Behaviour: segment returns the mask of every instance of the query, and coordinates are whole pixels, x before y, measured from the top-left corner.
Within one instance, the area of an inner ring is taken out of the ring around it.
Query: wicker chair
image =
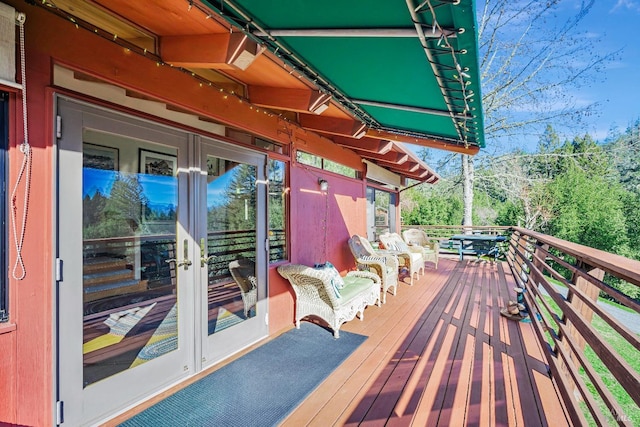
[[[229,270],[234,280],[240,288],[242,300],[243,300],[245,317],[249,317],[250,311],[257,304],[257,282],[255,270],[255,262],[249,259],[243,258],[229,262]]]
[[[419,275],[424,273],[424,260],[422,248],[412,247],[407,245],[399,234],[387,232],[379,236],[380,242],[384,245],[385,249],[395,254],[403,260],[405,266],[408,267],[410,274],[410,284],[413,285],[414,275],[419,278]]]
[[[278,267],[278,272],[290,282],[296,297],[295,320],[296,328],[300,328],[300,320],[307,316],[314,315],[326,321],[332,329],[335,338],[339,338],[339,329],[344,322],[352,320],[358,313],[361,321],[364,316],[364,310],[367,306],[375,304],[380,305],[380,279],[374,273],[361,271],[351,271],[343,278],[344,286],[340,292],[340,298],[335,294],[331,275],[326,271],[302,265],[291,264]]]
[[[439,243],[436,241],[430,240],[424,231],[419,229],[407,229],[402,232],[403,239],[407,244],[422,247],[424,260],[434,262],[436,270],[438,265]]]
[[[357,268],[362,271],[371,271],[376,273],[379,277],[381,281],[382,299],[382,303],[386,303],[386,295],[390,288],[394,296],[396,295],[398,282],[398,262],[397,257],[391,254],[376,253],[367,239],[358,235],[353,235],[348,242],[349,247],[355,259]]]

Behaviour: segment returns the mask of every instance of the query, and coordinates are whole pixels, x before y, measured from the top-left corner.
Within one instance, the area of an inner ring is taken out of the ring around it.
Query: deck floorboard
[[[304,425],[315,426],[340,425],[355,426],[492,425],[506,426],[525,425],[560,426],[570,424],[553,381],[549,378],[541,347],[536,340],[530,323],[509,321],[498,313],[510,298],[515,300],[515,283],[505,264],[480,261],[443,259],[436,271],[430,264],[425,273],[409,287],[408,278],[400,285],[396,296],[388,295],[386,304],[381,307],[368,307],[363,322],[355,320],[345,324],[341,330],[367,335],[368,339],[282,423],[287,427]]]
[[[571,424],[556,387],[548,373],[541,346],[536,339],[531,323],[515,322],[502,317],[498,311],[511,299],[515,299],[515,282],[506,264],[472,260],[457,261],[457,257],[441,259],[437,271],[429,263],[423,275],[410,286],[408,277],[400,284],[396,296],[389,294],[383,307],[371,306],[366,309],[363,322],[355,319],[343,325],[341,330],[366,335],[367,339],[282,422],[283,427],[316,426],[523,426],[563,426]],[[177,390],[172,389],[104,425],[113,426]],[[229,363],[256,347],[264,341],[222,362],[216,369]],[[193,378],[179,388],[198,379]]]

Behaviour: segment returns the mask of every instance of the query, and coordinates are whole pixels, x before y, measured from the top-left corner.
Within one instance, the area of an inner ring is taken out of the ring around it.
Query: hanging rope
[[[21,71],[22,95],[23,125],[23,131],[24,139],[18,150],[23,153],[23,161],[14,186],[11,197],[11,218],[14,242],[16,250],[16,260],[12,272],[13,279],[22,280],[26,277],[26,269],[22,255],[22,251],[26,229],[31,176],[31,148],[28,139],[27,94],[26,69],[25,60],[25,47],[24,24],[27,16],[20,12],[16,17],[16,22],[19,27]],[[16,202],[18,189],[20,184],[24,178],[24,194],[20,230],[18,235],[17,224],[18,207]]]

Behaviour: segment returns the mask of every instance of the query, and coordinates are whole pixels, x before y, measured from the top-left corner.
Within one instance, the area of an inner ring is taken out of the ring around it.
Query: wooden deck
[[[345,324],[340,330],[367,335],[368,339],[339,367],[281,424],[285,427],[318,426],[467,426],[559,426],[571,425],[554,383],[549,376],[542,352],[530,323],[515,322],[502,317],[499,312],[509,299],[515,299],[514,282],[506,263],[479,262],[471,259],[460,262],[456,259],[441,259],[437,271],[429,263],[424,275],[410,287],[408,277],[400,285],[396,296],[388,294],[386,305],[366,308],[364,321],[354,320]],[[208,371],[108,422],[104,426],[114,426],[170,394],[206,375]],[[222,362],[215,369],[224,366],[260,345],[263,341]]]
[[[386,304],[381,307],[368,307],[363,322],[355,320],[344,325],[342,330],[367,335],[368,339],[285,420],[283,426],[374,425],[458,426],[467,425],[491,426],[496,425],[546,425],[561,426],[570,424],[553,382],[549,377],[542,352],[530,323],[514,322],[501,317],[498,310],[510,299],[515,299],[514,282],[506,264],[466,260],[462,262],[446,259],[440,262],[438,270],[431,268],[412,286],[401,284],[397,296],[388,295]]]

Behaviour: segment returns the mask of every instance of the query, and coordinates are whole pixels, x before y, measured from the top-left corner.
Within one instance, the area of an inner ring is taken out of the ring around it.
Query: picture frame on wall
[[[177,160],[176,156],[171,155],[148,150],[140,149],[139,154],[140,173],[159,176],[176,176],[177,168]]]
[[[119,150],[116,148],[87,143],[83,143],[83,167],[88,168],[113,171],[119,170]]]

